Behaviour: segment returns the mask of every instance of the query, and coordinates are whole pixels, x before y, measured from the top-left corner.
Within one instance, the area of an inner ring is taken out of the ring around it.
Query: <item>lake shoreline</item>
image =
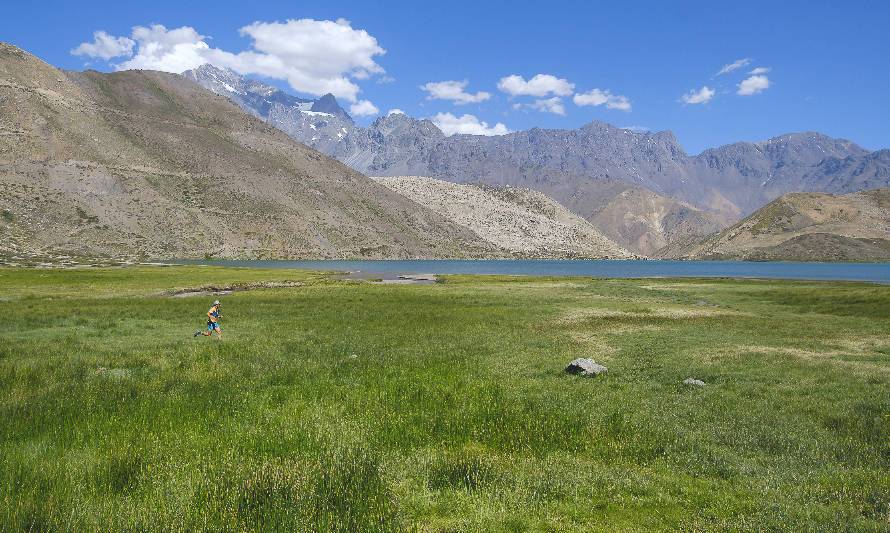
[[[683,278],[851,281],[882,283],[890,283],[890,263],[827,263],[661,260],[549,260],[490,259],[486,260],[203,260],[181,260],[168,263],[179,265],[221,266],[247,268],[276,268],[321,271],[339,273],[354,279],[396,279],[400,276],[425,274],[442,275],[489,275],[567,277],[589,277],[615,279],[661,278]]]

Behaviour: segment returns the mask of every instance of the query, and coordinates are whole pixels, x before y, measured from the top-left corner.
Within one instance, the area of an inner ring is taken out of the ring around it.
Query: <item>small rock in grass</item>
[[[702,387],[706,385],[702,380],[695,379],[690,377],[684,380],[683,383],[684,384],[688,386],[693,386]]]
[[[98,367],[95,374],[99,375],[114,379],[120,379],[128,377],[131,375],[131,370],[124,368],[114,368]]]
[[[593,360],[588,358],[577,358],[568,365],[565,370],[567,373],[584,376],[591,377],[607,372],[607,368],[604,366],[597,363]]]

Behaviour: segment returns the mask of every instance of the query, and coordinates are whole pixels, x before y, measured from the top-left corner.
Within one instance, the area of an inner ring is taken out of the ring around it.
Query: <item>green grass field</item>
[[[867,284],[706,280],[612,280],[481,277],[449,277],[439,284],[402,286],[336,281],[312,273],[201,267],[133,267],[73,270],[0,269],[0,530],[290,530],[294,531],[667,530],[890,530],[890,287]],[[265,280],[304,280],[302,287],[245,291],[222,297],[224,338],[191,338],[214,296],[169,298],[170,289]],[[610,368],[607,375],[585,379],[562,372],[574,357],[591,357]],[[705,380],[703,389],[680,384],[688,376]]]

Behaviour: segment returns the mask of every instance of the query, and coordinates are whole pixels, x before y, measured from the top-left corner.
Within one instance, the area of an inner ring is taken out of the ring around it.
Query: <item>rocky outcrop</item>
[[[583,376],[584,377],[594,377],[607,372],[608,368],[597,363],[593,359],[585,358],[578,358],[574,360],[566,367],[565,372],[570,374]]]

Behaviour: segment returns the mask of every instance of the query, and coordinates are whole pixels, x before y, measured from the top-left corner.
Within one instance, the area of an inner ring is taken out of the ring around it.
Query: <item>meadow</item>
[[[430,531],[763,530],[890,531],[890,287],[859,283],[653,279],[628,280],[450,276],[433,285],[389,285],[337,280],[319,273],[281,270],[159,266],[91,269],[0,269],[0,530]],[[254,289],[222,296],[224,339],[191,337],[215,296],[170,297],[173,289],[264,281],[302,281],[302,287]],[[594,379],[565,374],[564,367],[575,357],[591,357],[610,370]],[[682,385],[688,376],[705,381],[704,388]]]

